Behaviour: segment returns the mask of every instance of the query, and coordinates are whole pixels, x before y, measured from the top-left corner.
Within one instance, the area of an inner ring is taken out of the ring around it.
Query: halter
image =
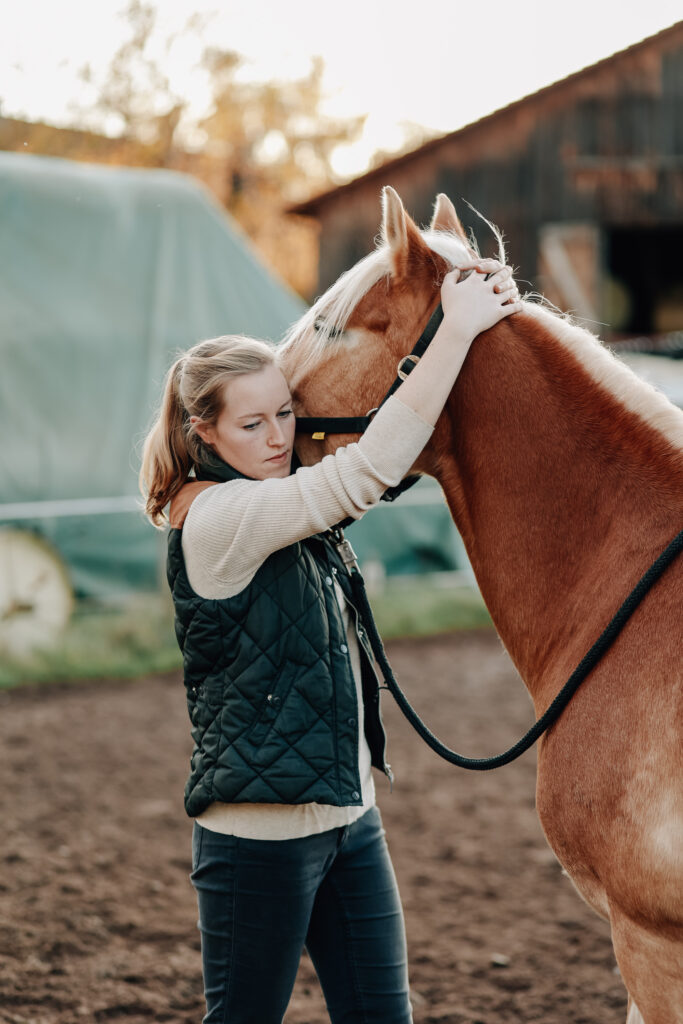
[[[351,417],[296,417],[296,432],[310,434],[313,440],[324,440],[327,434],[335,434],[364,433],[378,410],[397,389],[415,367],[431,342],[443,319],[443,308],[439,302],[412,351],[400,360],[397,369],[397,375],[379,405],[369,411],[365,416]],[[382,496],[381,500],[392,501],[419,480],[419,475],[415,474],[407,477],[396,486],[388,489]]]

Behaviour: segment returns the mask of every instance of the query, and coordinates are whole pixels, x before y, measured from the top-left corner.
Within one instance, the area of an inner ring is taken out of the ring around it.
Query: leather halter
[[[443,310],[440,302],[430,318],[419,339],[409,354],[402,358],[398,365],[396,378],[378,406],[370,410],[365,416],[351,417],[296,417],[296,432],[311,434],[314,440],[323,440],[327,434],[363,433],[369,425],[375,413],[397,389],[418,362],[432,340],[443,318]]]
[[[327,434],[364,433],[376,412],[398,388],[417,364],[431,342],[443,318],[443,310],[440,301],[418,340],[410,353],[401,359],[398,365],[396,377],[378,406],[370,410],[365,416],[351,417],[296,417],[296,432],[310,434],[314,440],[323,440]],[[419,474],[406,477],[397,487],[389,488],[382,496],[383,501],[392,501],[419,480]]]

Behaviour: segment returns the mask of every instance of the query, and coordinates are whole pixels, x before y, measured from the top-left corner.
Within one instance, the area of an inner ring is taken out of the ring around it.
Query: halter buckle
[[[398,378],[402,381],[406,379],[408,375],[419,361],[420,357],[414,354],[409,354],[401,359],[398,364],[397,373]],[[414,365],[405,371],[403,368],[403,364],[410,360]]]

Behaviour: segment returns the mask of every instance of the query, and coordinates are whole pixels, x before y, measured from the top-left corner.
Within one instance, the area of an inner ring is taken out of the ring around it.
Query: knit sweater
[[[326,529],[348,517],[359,519],[377,502],[388,487],[396,485],[407,474],[434,429],[394,396],[384,404],[360,440],[326,456],[314,466],[302,467],[288,477],[263,480],[240,479],[207,487],[192,500],[182,532],[182,549],[190,585],[202,597],[214,600],[232,597],[248,585],[263,562],[274,551]],[[196,819],[203,826],[222,833],[257,839],[286,839],[297,838],[351,823],[375,802],[370,766],[370,754],[363,732],[359,653],[353,622],[340,587],[336,594],[344,617],[358,698],[360,734],[359,755],[363,802],[361,807],[336,807],[318,804],[213,804]]]

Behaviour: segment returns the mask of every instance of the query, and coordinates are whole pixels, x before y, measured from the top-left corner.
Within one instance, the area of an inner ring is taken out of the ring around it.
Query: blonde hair
[[[140,489],[145,499],[144,511],[155,526],[162,527],[165,519],[163,509],[184,484],[191,472],[206,456],[208,447],[201,439],[190,420],[191,416],[198,417],[205,425],[214,426],[224,408],[226,383],[238,376],[256,372],[275,362],[275,351],[264,342],[241,336],[223,336],[198,343],[175,361],[166,375],[160,411],[144,442],[139,480]]]

